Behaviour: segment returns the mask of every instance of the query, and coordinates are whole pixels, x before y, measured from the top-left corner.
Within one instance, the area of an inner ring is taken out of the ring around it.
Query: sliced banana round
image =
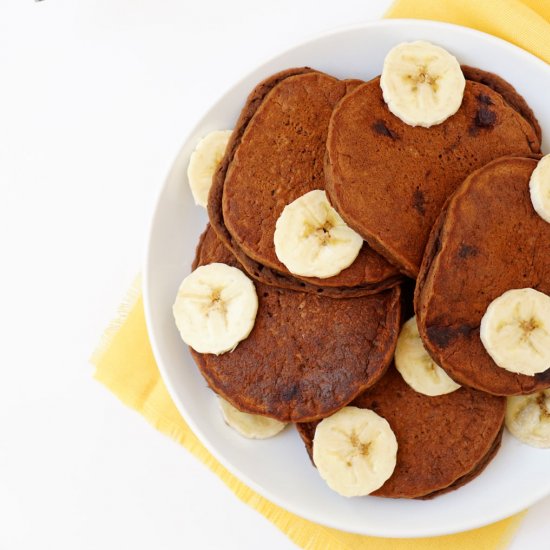
[[[195,203],[206,208],[207,204],[209,191],[212,184],[212,179],[215,172],[224,155],[229,139],[232,133],[232,130],[212,131],[201,139],[191,155],[187,173],[189,183]]]
[[[538,163],[530,178],[530,194],[532,203],[535,210],[541,218],[550,224],[550,155],[545,155]]]
[[[395,468],[398,444],[392,429],[386,420],[371,410],[348,406],[329,417],[324,419],[317,425],[313,442],[313,460],[321,476],[325,480],[329,487],[341,495],[347,497],[367,495],[379,488],[390,478]]]
[[[416,41],[409,43],[401,43],[390,50],[384,61],[380,82],[384,99],[390,111],[408,125],[427,127],[439,124],[457,112],[461,105],[465,87],[465,79],[457,59],[444,49],[424,41]]]
[[[533,376],[550,368],[550,296],[531,288],[509,290],[491,302],[482,318],[480,328],[480,338],[486,350],[496,364],[508,371],[529,376]]]
[[[223,398],[219,397],[219,403],[223,418],[227,424],[243,436],[252,439],[266,439],[275,436],[285,428],[286,424],[277,420],[259,415],[245,413],[240,411]]]
[[[507,429],[519,440],[531,446],[539,448],[550,448],[550,390],[549,389],[530,395],[508,397],[505,421]]]
[[[249,335],[254,325],[258,306],[258,300],[254,284],[238,269],[222,263],[212,263],[198,268],[183,280],[179,288],[173,308],[173,314],[182,339],[198,353],[210,353],[218,355],[232,350]]]
[[[277,220],[274,236],[274,244],[277,257],[291,273],[302,276],[325,278],[332,277],[351,265],[356,258],[363,244],[363,239],[347,225],[328,201],[325,190],[313,190],[303,195],[286,206]]]
[[[441,367],[434,362],[425,349],[419,334],[416,317],[412,317],[403,326],[399,335],[394,358],[396,367],[407,384],[417,392],[429,396],[435,396],[447,394],[458,390],[461,386],[452,380]]]

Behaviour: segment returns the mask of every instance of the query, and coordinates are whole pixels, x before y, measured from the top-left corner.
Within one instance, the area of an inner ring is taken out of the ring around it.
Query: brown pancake
[[[269,416],[285,422],[307,421],[332,414],[380,379],[391,362],[399,330],[400,314],[400,287],[375,295],[349,299],[333,299],[317,295],[277,288],[255,282],[259,305],[254,327],[248,338],[241,342],[234,351],[219,356],[191,351],[196,362],[211,388],[241,411]],[[209,226],[201,238],[193,267],[219,261],[240,268],[237,261],[220,241]]]
[[[502,440],[502,434],[505,427],[502,427],[493,444],[489,451],[476,467],[467,474],[459,478],[453,483],[447,487],[433,492],[420,497],[413,497],[419,500],[429,500],[446,493],[451,492],[459,488],[468,483],[480,475],[495,456],[500,448]],[[297,430],[305,444],[307,452],[313,465],[313,439],[315,432],[315,428],[319,421],[316,422],[296,424]],[[377,496],[384,496],[382,495],[374,495]]]
[[[415,303],[419,332],[431,357],[458,382],[497,395],[528,394],[550,386],[550,369],[533,377],[511,373],[497,366],[485,350],[479,336],[480,322],[489,304],[508,289],[532,287],[550,296],[550,225],[537,215],[531,203],[529,189],[529,178],[538,161],[532,158],[508,158],[494,161],[470,175],[449,201],[438,219],[429,240],[417,285]]]
[[[542,131],[539,123],[532,110],[524,99],[511,84],[496,74],[482,70],[478,68],[462,65],[461,67],[466,79],[483,84],[497,92],[504,98],[506,102],[525,118],[531,125],[538,139],[539,143],[542,143]]]
[[[416,392],[406,384],[393,365],[378,383],[357,398],[351,405],[372,410],[387,420],[395,434],[398,443],[397,464],[393,475],[373,495],[394,498],[430,498],[457,488],[472,479],[481,472],[496,453],[500,444],[505,410],[505,399],[496,397],[468,388],[463,388],[443,396],[429,397]],[[296,425],[311,457],[313,442],[317,422]]]
[[[350,92],[333,112],[329,128],[325,169],[327,191],[332,203],[349,225],[362,235],[370,245],[410,276],[417,276],[425,246],[432,226],[446,200],[469,173],[496,158],[506,155],[527,155],[540,150],[539,141],[531,125],[495,91],[480,83],[467,81],[462,105],[457,113],[439,125],[427,128],[409,126],[390,113],[383,99],[379,82],[378,77]]]
[[[309,292],[320,292],[333,297],[367,295],[395,285],[400,281],[398,271],[365,243],[354,263],[336,276],[327,279],[293,276],[275,256],[273,237],[276,221],[286,205],[305,193],[314,189],[324,189],[323,161],[328,123],[334,106],[347,91],[360,84],[360,81],[340,81],[311,69],[303,68],[290,70],[274,75],[258,85],[250,95],[235,128],[223,160],[214,178],[208,201],[208,210],[211,224],[224,243],[237,257],[247,272],[259,282],[276,286]]]

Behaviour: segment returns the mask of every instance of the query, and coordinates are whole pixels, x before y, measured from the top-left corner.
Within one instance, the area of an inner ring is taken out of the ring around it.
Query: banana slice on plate
[[[388,53],[384,61],[380,82],[384,99],[390,111],[408,125],[427,127],[439,124],[457,112],[461,105],[465,87],[465,79],[457,59],[444,49],[424,41],[398,44]]]
[[[179,288],[173,308],[173,314],[182,339],[198,353],[210,353],[218,355],[232,350],[249,335],[254,325],[258,307],[258,300],[254,284],[241,270],[222,263],[212,263],[198,268],[183,280]]]
[[[291,273],[302,276],[325,278],[332,277],[351,265],[356,258],[363,244],[363,239],[347,225],[328,201],[325,190],[313,190],[303,195],[286,206],[277,220],[274,235],[274,244],[277,257]]]
[[[507,429],[519,440],[531,446],[539,448],[550,448],[550,390],[545,390],[534,394],[522,396],[513,396],[507,398],[507,405],[505,421]]]
[[[480,328],[480,338],[487,352],[498,366],[510,372],[532,376],[550,369],[550,296],[531,288],[509,290],[491,302],[482,318]]]
[[[206,208],[209,192],[212,182],[212,178],[217,168],[223,157],[232,132],[231,130],[211,132],[201,139],[191,155],[187,172],[189,184],[196,204]]]
[[[275,419],[253,414],[245,413],[240,411],[223,398],[219,397],[219,403],[223,418],[227,424],[243,436],[247,438],[256,439],[266,439],[275,436],[285,428],[286,424]]]
[[[399,335],[394,358],[396,367],[407,384],[417,392],[429,396],[435,396],[447,394],[455,391],[462,387],[452,380],[440,366],[435,363],[424,348],[417,326],[416,317],[412,317],[403,326]]]
[[[530,194],[532,203],[535,210],[541,218],[550,224],[550,155],[546,155],[540,160],[532,174],[530,180]]]
[[[398,444],[392,429],[386,420],[371,410],[348,406],[329,417],[324,419],[317,425],[313,443],[313,460],[321,476],[332,489],[341,495],[347,497],[367,495],[379,488],[390,478],[395,468]]]

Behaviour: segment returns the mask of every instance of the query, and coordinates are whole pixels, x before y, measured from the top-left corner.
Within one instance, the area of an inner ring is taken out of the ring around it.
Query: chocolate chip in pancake
[[[462,388],[452,393],[435,397],[429,397],[416,392],[406,384],[393,365],[378,383],[357,398],[351,405],[372,410],[388,421],[398,441],[397,462],[393,475],[373,495],[394,498],[430,498],[457,488],[477,476],[494,456],[500,444],[505,411],[505,400],[468,388]],[[311,458],[317,422],[296,425]]]
[[[380,79],[376,78],[346,95],[333,112],[329,128],[325,169],[327,192],[332,203],[347,223],[367,240],[370,245],[400,268],[403,273],[413,277],[417,276],[426,243],[433,224],[446,200],[470,172],[503,155],[527,155],[540,150],[540,143],[531,124],[498,93],[483,84],[467,80],[462,104],[457,113],[438,125],[427,128],[409,126],[392,114],[383,100]]]
[[[241,411],[269,416],[284,422],[306,421],[326,416],[343,407],[363,391],[379,380],[391,362],[399,330],[400,314],[400,287],[374,295],[351,299],[333,299],[313,294],[293,291],[255,283],[259,302],[259,306],[254,327],[250,335],[231,352],[219,356],[192,352],[194,358],[209,386]],[[218,261],[239,268],[238,262],[220,241],[209,226],[201,238],[193,268]]]
[[[401,279],[397,270],[365,243],[353,264],[335,276],[325,279],[292,275],[276,257],[273,239],[276,221],[286,205],[307,192],[316,189],[324,189],[323,165],[328,124],[333,108],[346,92],[361,83],[357,81],[341,81],[311,69],[303,68],[290,70],[274,75],[258,85],[248,98],[227,148],[226,154],[214,178],[208,201],[208,210],[211,224],[222,240],[237,257],[248,273],[260,282],[276,286],[309,292],[321,292],[331,297],[356,296],[371,294],[396,285]]]
[[[480,322],[490,303],[509,289],[533,288],[550,296],[550,225],[535,212],[530,199],[529,182],[531,174],[537,164],[537,159],[508,157],[491,162],[469,176],[449,201],[432,231],[417,283],[415,303],[419,331],[426,348],[435,361],[457,382],[497,395],[527,394],[550,387],[550,369],[533,377],[512,373],[497,366],[486,351],[480,339]]]

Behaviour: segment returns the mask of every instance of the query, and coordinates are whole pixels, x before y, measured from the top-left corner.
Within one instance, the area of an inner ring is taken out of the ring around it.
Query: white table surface
[[[180,446],[161,435],[93,379],[88,357],[141,264],[147,225],[155,195],[189,127],[231,83],[269,56],[324,29],[379,18],[390,3],[386,0],[229,1],[145,0],[4,0],[0,2],[0,320],[1,336],[0,433],[0,549],[165,549],[196,548],[283,549],[295,546],[260,515],[241,503],[216,477]],[[518,550],[533,545],[548,548],[550,498],[531,509],[511,548]]]

